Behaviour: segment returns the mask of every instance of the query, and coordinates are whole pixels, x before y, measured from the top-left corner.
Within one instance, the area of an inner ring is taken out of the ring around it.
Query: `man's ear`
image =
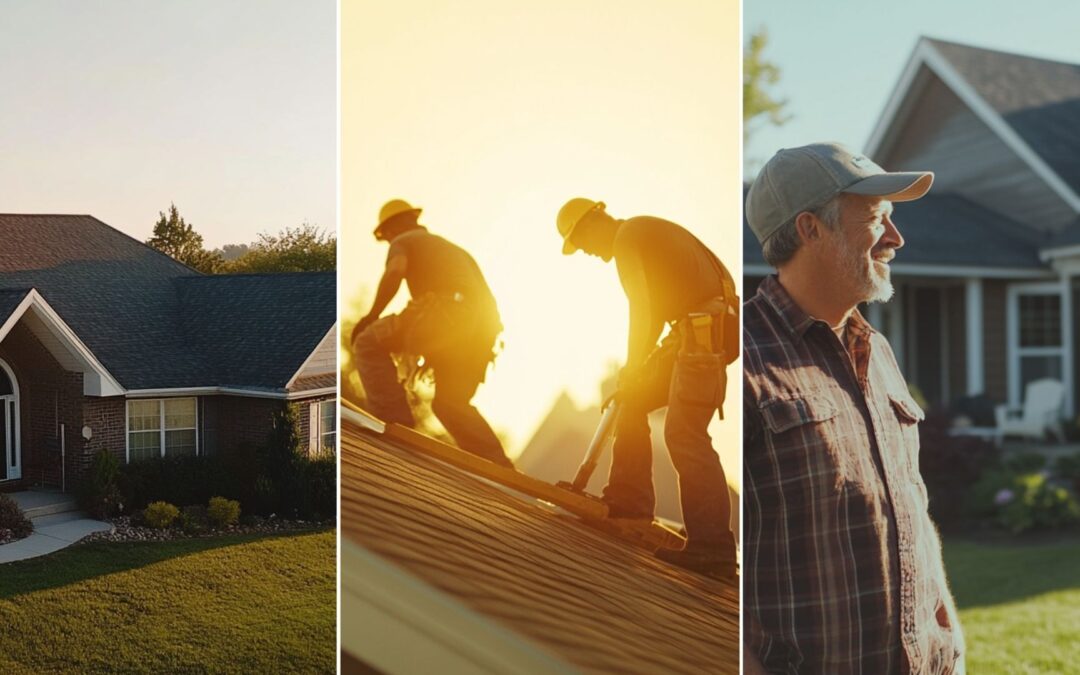
[[[809,244],[821,238],[823,234],[823,223],[813,214],[807,211],[802,211],[796,217],[794,223],[802,244]]]

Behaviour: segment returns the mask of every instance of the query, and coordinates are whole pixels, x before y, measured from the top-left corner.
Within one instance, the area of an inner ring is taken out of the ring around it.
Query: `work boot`
[[[734,578],[736,574],[736,567],[734,539],[729,533],[727,540],[717,545],[699,546],[691,542],[684,549],[659,549],[655,554],[657,558],[663,561],[703,575],[722,580],[729,580]]]
[[[630,509],[615,502],[612,502],[602,498],[602,500],[608,507],[607,519],[643,520],[652,522],[653,516],[652,512],[647,512],[637,509]]]

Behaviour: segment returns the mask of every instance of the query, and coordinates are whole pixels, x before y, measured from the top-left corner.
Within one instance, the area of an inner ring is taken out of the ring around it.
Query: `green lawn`
[[[945,540],[945,559],[951,585],[958,604],[968,646],[967,671],[975,674],[1080,673],[1080,641],[1077,637],[1080,624],[1080,538],[1074,534],[1052,542],[1017,539],[982,542],[961,539]]]
[[[251,535],[154,543],[97,543],[76,546],[49,556],[0,566],[0,672],[200,672],[333,672],[336,665],[336,532],[321,532],[265,537]]]

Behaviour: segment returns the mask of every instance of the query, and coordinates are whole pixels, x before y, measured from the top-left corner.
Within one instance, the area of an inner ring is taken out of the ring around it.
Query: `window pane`
[[[1049,378],[1062,381],[1062,356],[1022,356],[1020,360],[1021,398],[1026,397],[1026,388],[1029,383],[1038,379]]]
[[[142,431],[157,430],[160,428],[160,416],[159,408],[160,402],[157,400],[133,400],[128,402],[129,424],[128,430],[132,432]]]
[[[1020,347],[1037,347],[1058,346],[1062,345],[1061,334],[1061,300],[1059,295],[1020,295],[1019,300]]]
[[[7,374],[2,367],[0,370],[0,395],[10,395],[14,393],[13,386]]]
[[[149,432],[133,432],[129,433],[129,456],[131,461],[135,461],[160,456],[160,435],[158,431],[151,431]]]
[[[336,407],[334,401],[325,401],[320,404],[320,431],[324,433],[333,432],[336,428]]]
[[[165,429],[190,429],[195,427],[196,407],[196,399],[192,398],[187,398],[183,399],[164,399],[165,415]]]
[[[165,454],[169,457],[188,455],[194,455],[196,450],[195,443],[195,430],[170,431],[165,431]]]
[[[328,433],[322,434],[322,438],[321,449],[328,451],[336,451],[336,432],[330,432]]]

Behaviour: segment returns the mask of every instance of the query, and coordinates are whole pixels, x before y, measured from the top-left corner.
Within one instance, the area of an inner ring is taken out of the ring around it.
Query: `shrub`
[[[201,505],[190,505],[185,507],[181,510],[180,519],[181,527],[186,532],[192,534],[197,534],[207,530],[209,526],[209,521],[207,508]]]
[[[167,502],[161,501],[157,501],[148,505],[143,512],[143,518],[148,526],[158,529],[164,529],[169,527],[179,516],[179,509],[175,506]]]
[[[1043,473],[1031,473],[1018,476],[1014,481],[1012,487],[1003,489],[996,497],[996,501],[1001,507],[999,522],[1015,534],[1033,530],[1058,529],[1080,522],[1080,503],[1070,491],[1049,481]]]
[[[222,497],[212,497],[209,502],[206,514],[210,522],[217,527],[224,527],[232,525],[238,521],[240,514],[240,503],[234,500],[230,500]]]
[[[15,501],[6,494],[0,493],[0,542],[6,538],[15,539],[20,539],[30,535],[33,529],[32,524]]]
[[[1080,453],[1058,457],[1055,468],[1059,476],[1063,479],[1071,482],[1073,487],[1074,491],[1080,492]]]
[[[969,436],[949,436],[948,431],[948,417],[941,414],[928,415],[925,422],[919,426],[920,440],[920,470],[929,494],[930,513],[939,525],[946,526],[958,523],[965,511],[965,496],[969,489],[978,482],[985,468],[995,466],[1000,452],[992,444],[978,438]]]
[[[1046,467],[1047,461],[1045,456],[1036,452],[1027,451],[1015,454],[1004,459],[1002,463],[1005,468],[1019,474],[1035,473],[1041,471]]]
[[[121,508],[124,502],[119,486],[120,464],[116,457],[103,447],[94,454],[87,479],[80,486],[78,497],[81,508],[96,518],[104,518],[116,514]]]
[[[965,496],[965,515],[976,518],[995,518],[1001,510],[1001,505],[998,501],[1004,490],[1013,491],[1015,482],[1020,477],[1016,472],[1000,467],[995,467],[986,470],[975,484],[970,488]]]
[[[337,466],[336,455],[332,452],[325,452],[315,457],[299,459],[297,472],[300,499],[296,509],[299,515],[304,518],[320,520],[331,519],[336,516],[337,496]]]
[[[118,484],[125,504],[134,509],[142,508],[153,501],[163,501],[184,505],[206,503],[211,496],[220,495],[235,497],[243,490],[239,479],[229,471],[224,461],[218,456],[192,456],[154,458],[132,462],[120,468]]]

